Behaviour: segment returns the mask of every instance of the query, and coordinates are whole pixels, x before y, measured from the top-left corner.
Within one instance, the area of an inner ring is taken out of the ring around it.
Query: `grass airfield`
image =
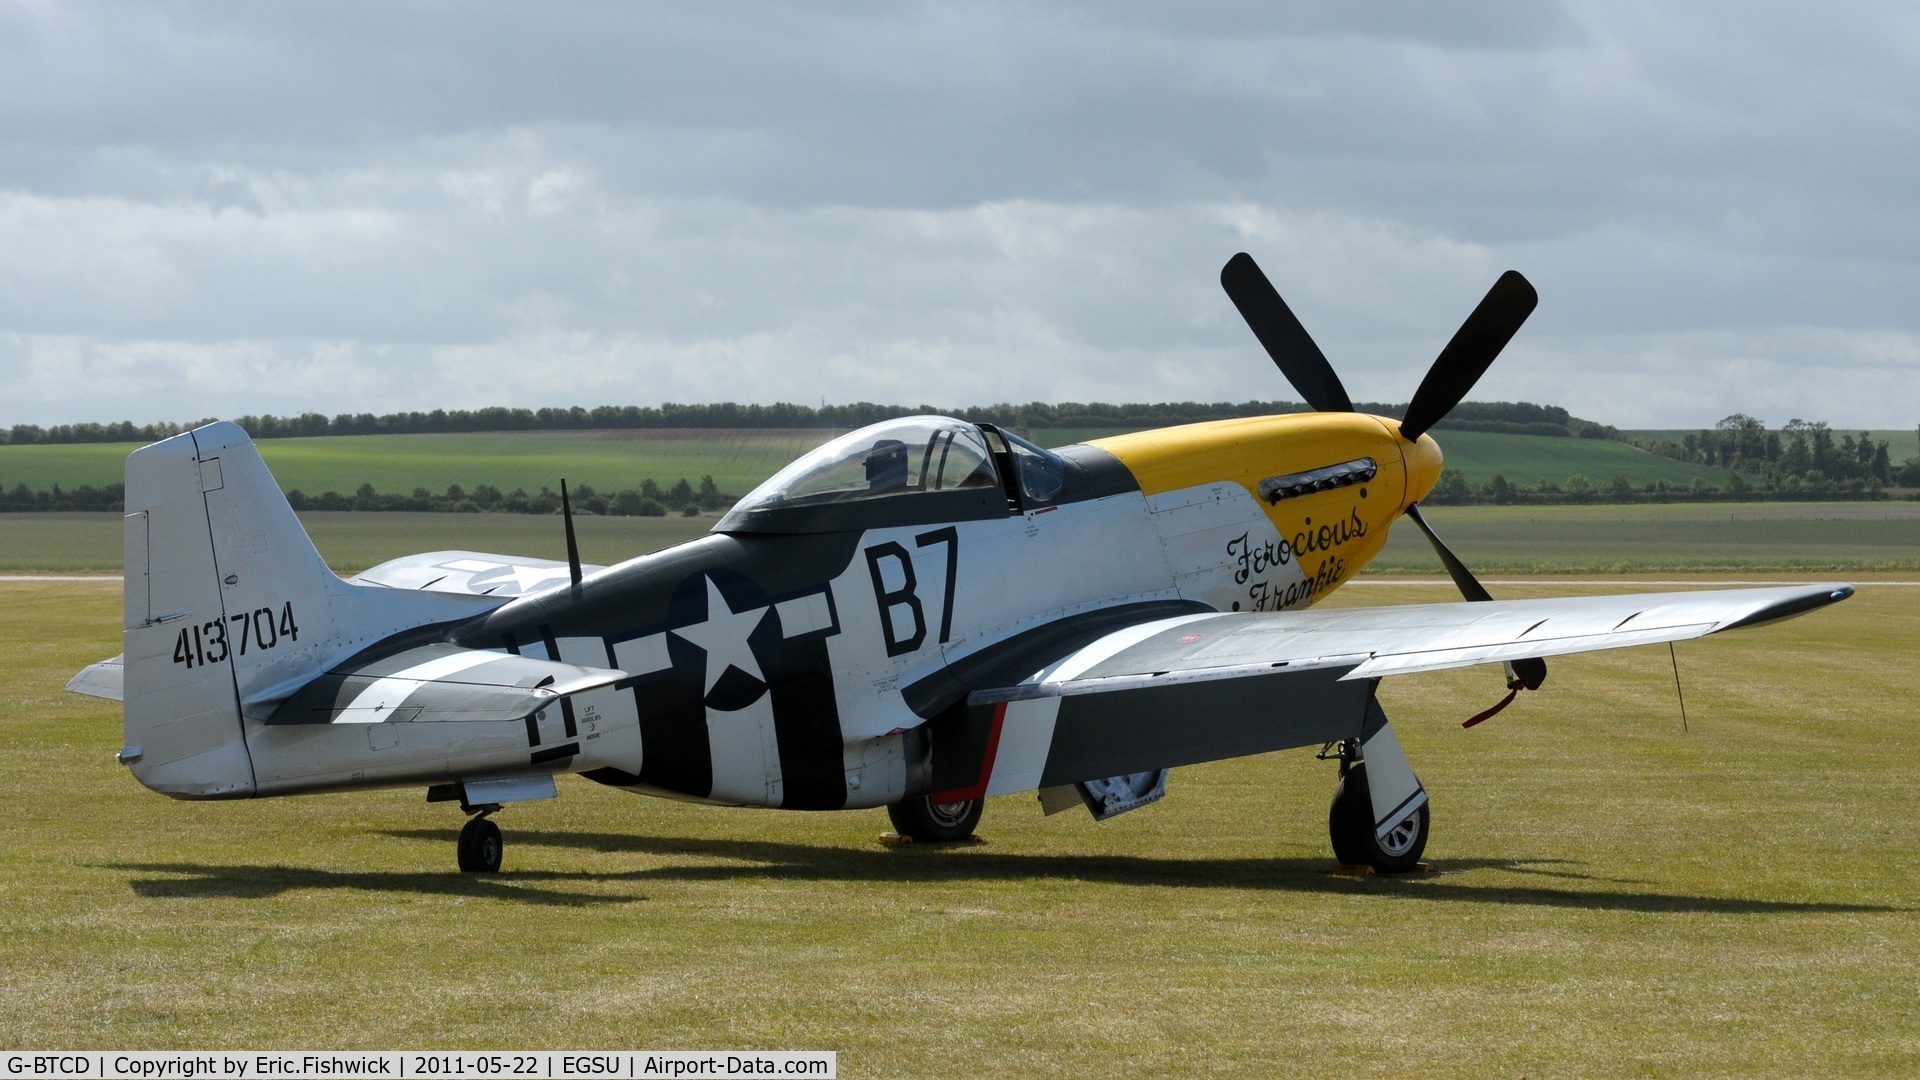
[[[1840,503],[1656,504],[1564,506],[1442,506],[1425,508],[1428,518],[1455,549],[1480,572],[1589,575],[1652,571],[1790,571],[1807,574],[1903,571],[1920,578],[1920,501]],[[564,532],[558,515],[308,512],[299,516],[335,570],[350,574],[399,555],[450,547],[564,560]],[[122,518],[116,513],[0,513],[0,573],[119,573],[122,556]],[[719,517],[712,513],[690,518],[576,517],[583,560],[608,565],[705,534]],[[1443,574],[1431,547],[1409,523],[1394,529],[1385,548],[1367,571]]]
[[[1912,809],[1920,803],[1920,590],[1858,576],[1861,593],[1841,606],[1781,625],[1678,646],[1691,730],[1682,732],[1666,650],[1655,647],[1552,660],[1548,686],[1472,732],[1457,723],[1499,696],[1498,676],[1482,669],[1389,679],[1382,698],[1434,799],[1433,875],[1393,879],[1333,878],[1324,827],[1334,768],[1302,750],[1175,771],[1166,801],[1100,825],[1077,812],[1043,819],[1030,796],[994,799],[974,847],[893,849],[877,844],[883,812],[807,814],[709,808],[636,797],[568,777],[559,800],[505,810],[507,872],[487,879],[452,870],[457,811],[410,790],[224,804],[181,804],[141,790],[110,757],[120,743],[118,707],[60,691],[79,666],[117,651],[118,583],[0,583],[0,629],[11,648],[0,678],[0,907],[0,1042],[19,1047],[734,1047],[839,1049],[842,1076],[1225,1073],[1911,1075],[1920,1070],[1920,875]],[[1447,587],[1388,583],[1347,587],[1328,603],[1371,604],[1452,599]],[[1503,597],[1590,590],[1550,581],[1496,589]]]

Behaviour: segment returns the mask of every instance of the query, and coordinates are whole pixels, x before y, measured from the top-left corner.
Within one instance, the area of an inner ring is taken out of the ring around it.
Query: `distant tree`
[[[1463,476],[1455,470],[1445,470],[1424,501],[1438,505],[1461,505],[1473,502],[1473,492]]]

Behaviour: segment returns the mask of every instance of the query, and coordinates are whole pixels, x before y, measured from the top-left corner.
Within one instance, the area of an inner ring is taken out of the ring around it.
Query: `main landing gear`
[[[1329,834],[1336,858],[1346,866],[1368,866],[1381,875],[1417,870],[1428,839],[1430,823],[1429,801],[1426,792],[1408,763],[1377,701],[1369,701],[1359,737],[1332,742],[1319,755],[1322,759],[1338,757],[1341,775],[1329,811]]]
[[[921,843],[948,843],[964,841],[971,838],[984,810],[984,800],[979,798],[937,803],[925,796],[909,799],[888,806],[888,815],[896,831],[902,836]]]
[[[504,851],[504,843],[500,828],[488,818],[503,807],[501,802],[475,802],[470,800],[465,784],[454,783],[430,786],[427,797],[428,803],[457,801],[469,819],[459,833],[456,849],[458,868],[465,873],[497,873],[501,868]]]
[[[504,846],[500,829],[487,818],[508,803],[555,798],[557,790],[553,776],[548,774],[475,779],[429,786],[427,794],[428,803],[457,801],[470,819],[460,832],[457,847],[458,868],[465,873],[497,873],[501,868]]]

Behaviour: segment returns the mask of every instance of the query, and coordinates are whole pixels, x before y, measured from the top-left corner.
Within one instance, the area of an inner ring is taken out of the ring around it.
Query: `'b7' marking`
[[[890,657],[915,651],[922,646],[927,632],[925,613],[917,592],[918,582],[910,553],[900,543],[889,541],[866,549],[865,554],[881,618],[880,623],[886,651]],[[938,643],[950,641],[958,560],[958,536],[956,528],[950,526],[914,536],[915,545],[920,548],[943,544],[946,549],[944,593]],[[893,560],[903,581],[898,589],[889,589],[884,581],[883,560]],[[896,623],[895,609],[902,609],[912,630],[903,634]]]

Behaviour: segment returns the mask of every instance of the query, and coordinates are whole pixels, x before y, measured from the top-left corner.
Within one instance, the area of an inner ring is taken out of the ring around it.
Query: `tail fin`
[[[182,798],[236,798],[254,794],[255,781],[245,735],[247,722],[258,720],[330,665],[404,629],[469,616],[497,605],[500,600],[356,586],[340,580],[323,562],[244,430],[223,421],[138,449],[127,460],[125,538],[125,747],[120,758],[151,789]]]

